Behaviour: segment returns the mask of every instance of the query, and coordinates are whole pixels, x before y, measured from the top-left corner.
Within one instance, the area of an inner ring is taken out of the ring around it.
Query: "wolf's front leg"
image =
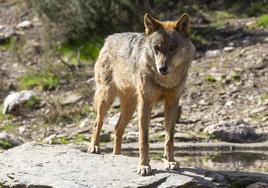
[[[174,159],[174,134],[175,124],[177,119],[178,113],[178,100],[174,100],[169,99],[165,100],[165,137],[164,156],[165,159],[164,164],[166,169],[169,170],[175,170],[179,166],[177,162]]]
[[[138,102],[138,111],[139,137],[139,155],[140,153],[139,160],[139,168],[138,173],[143,176],[150,175],[152,172],[149,162],[149,126],[151,111],[151,103],[146,101],[143,100],[145,99],[140,98]]]

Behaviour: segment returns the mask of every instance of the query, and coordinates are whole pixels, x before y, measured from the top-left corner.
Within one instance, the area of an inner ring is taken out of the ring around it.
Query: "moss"
[[[264,27],[268,27],[268,14],[267,14],[262,16],[256,21],[258,22],[256,22],[258,26],[266,28]]]
[[[34,72],[30,71],[28,72],[20,78],[20,88],[23,89],[28,89],[32,88],[37,87],[41,88],[43,90],[51,90],[56,88],[59,84],[60,83],[59,78],[56,74],[51,71],[45,71],[41,72],[33,71]]]

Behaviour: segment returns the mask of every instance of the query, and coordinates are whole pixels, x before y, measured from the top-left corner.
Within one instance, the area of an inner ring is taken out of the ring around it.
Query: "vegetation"
[[[266,14],[262,16],[257,20],[257,25],[266,28],[264,27],[268,27],[268,14]]]
[[[59,84],[60,83],[58,75],[57,75],[51,71],[47,70],[49,71],[37,72],[39,71],[30,71],[24,75],[20,78],[20,88],[23,89],[29,89],[34,87],[38,87],[42,89],[43,90],[51,90],[56,88]]]
[[[9,141],[0,139],[0,148],[5,149],[9,149],[13,146],[12,145]],[[0,187],[1,187],[1,186],[0,185]]]

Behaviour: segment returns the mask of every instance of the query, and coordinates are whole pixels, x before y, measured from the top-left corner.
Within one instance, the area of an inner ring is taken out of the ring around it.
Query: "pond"
[[[253,172],[257,172],[268,173],[268,151],[230,151],[218,152],[198,151],[191,151],[175,152],[175,160],[180,162],[180,166],[185,167],[195,167],[202,168],[210,170],[225,171],[236,171]],[[150,152],[150,156],[151,160],[161,160],[164,152],[160,152],[155,150]],[[138,151],[132,151],[128,150],[122,153],[125,155],[138,157]]]

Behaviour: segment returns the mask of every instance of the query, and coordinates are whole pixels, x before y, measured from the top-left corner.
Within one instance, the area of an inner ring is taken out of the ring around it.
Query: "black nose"
[[[159,68],[159,72],[163,75],[166,75],[168,72],[168,67],[166,66],[162,66],[164,67]]]

